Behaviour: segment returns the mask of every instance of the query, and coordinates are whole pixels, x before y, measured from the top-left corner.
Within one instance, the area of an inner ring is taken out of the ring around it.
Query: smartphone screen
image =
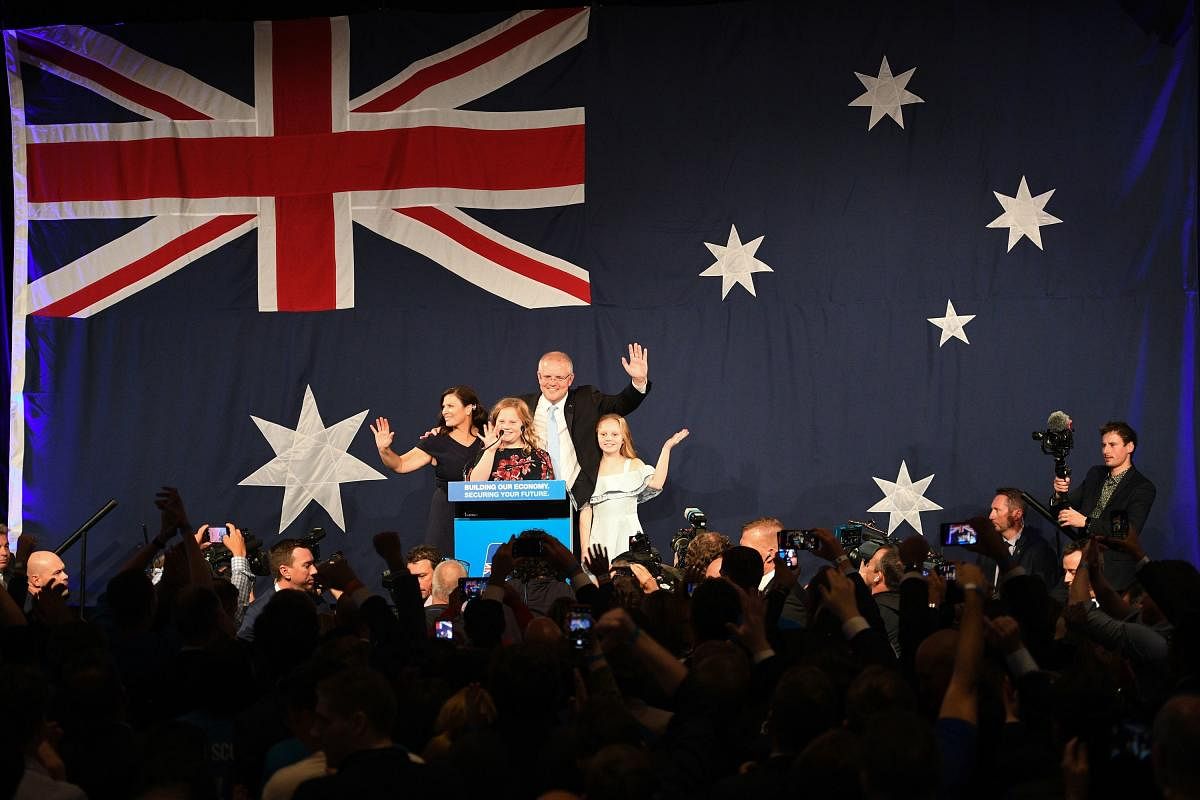
[[[441,620],[436,622],[435,629],[435,634],[436,638],[441,639],[452,640],[454,636],[453,629],[453,622],[448,620]]]
[[[226,526],[216,526],[210,525],[207,532],[208,534],[208,541],[212,543],[219,543],[227,536],[228,530]]]
[[[1113,510],[1110,514],[1110,524],[1111,536],[1114,538],[1124,538],[1127,536],[1129,527],[1128,522],[1128,516],[1126,512],[1122,510]]]
[[[789,568],[794,569],[799,566],[798,549],[791,547],[779,548],[777,552],[779,558],[783,559],[785,563]]]
[[[459,587],[465,599],[474,599],[479,598],[487,584],[487,579],[480,577],[459,578]]]
[[[568,612],[567,621],[567,634],[573,648],[577,650],[584,650],[591,642],[593,619],[590,609],[577,607]]]
[[[963,546],[976,544],[978,539],[976,530],[968,522],[955,522],[953,523],[943,523],[941,527],[942,533],[942,544],[946,546]]]

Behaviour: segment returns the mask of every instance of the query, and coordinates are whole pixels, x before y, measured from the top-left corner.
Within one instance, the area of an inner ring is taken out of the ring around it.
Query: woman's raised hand
[[[388,419],[383,417],[378,417],[375,422],[370,427],[375,439],[377,449],[382,450],[386,449],[390,447],[394,437],[394,432],[390,429],[390,425]]]

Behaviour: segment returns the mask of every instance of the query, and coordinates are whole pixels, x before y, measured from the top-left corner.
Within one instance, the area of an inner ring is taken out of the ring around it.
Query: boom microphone
[[[1052,412],[1049,416],[1047,423],[1047,430],[1051,432],[1058,432],[1068,430],[1073,430],[1073,421],[1066,412],[1060,410]]]

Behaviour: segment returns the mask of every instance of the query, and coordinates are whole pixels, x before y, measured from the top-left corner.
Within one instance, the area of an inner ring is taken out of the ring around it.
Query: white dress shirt
[[[549,440],[547,429],[550,405],[555,405],[558,429],[559,454],[561,463],[557,467],[561,468],[561,473],[556,469],[555,478],[566,481],[569,491],[581,471],[565,417],[566,395],[557,404],[551,404],[543,394],[539,399],[534,414],[534,431],[543,445],[542,449],[547,449],[544,444]]]

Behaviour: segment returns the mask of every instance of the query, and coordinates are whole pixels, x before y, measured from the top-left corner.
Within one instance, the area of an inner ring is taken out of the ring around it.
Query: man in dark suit
[[[636,410],[650,389],[648,378],[648,349],[636,343],[628,345],[628,358],[622,358],[622,365],[632,382],[616,395],[606,395],[589,384],[572,388],[574,378],[572,361],[565,352],[547,352],[539,361],[536,372],[541,392],[521,396],[533,414],[535,432],[552,459],[556,478],[565,480],[579,508],[588,503],[595,487],[601,456],[596,433],[596,426],[601,416],[612,412],[624,416]]]
[[[1026,504],[1019,489],[1005,487],[997,489],[989,515],[989,520],[1008,548],[1010,554],[1027,574],[1041,576],[1048,590],[1056,586],[1062,579],[1062,571],[1057,562],[1056,556],[1037,529],[1025,525]],[[998,577],[996,562],[987,556],[979,555],[977,562],[986,577],[994,584]]]
[[[316,597],[318,593],[315,581],[317,573],[317,568],[313,554],[309,548],[302,546],[297,539],[283,539],[271,546],[268,552],[268,561],[274,584],[266,591],[259,594],[246,610],[237,637],[245,641],[254,641],[254,623],[277,591],[288,589],[304,591]]]
[[[1060,524],[1078,529],[1080,536],[1112,537],[1112,512],[1124,512],[1130,527],[1142,531],[1156,495],[1156,486],[1133,466],[1132,457],[1137,445],[1137,433],[1124,421],[1110,421],[1101,427],[1101,451],[1104,464],[1091,467],[1081,486],[1072,489],[1070,477],[1054,479],[1054,490],[1067,504],[1059,513],[1058,520]],[[1135,564],[1128,555],[1111,549],[1104,554],[1104,571],[1114,587],[1123,589],[1133,580]]]

